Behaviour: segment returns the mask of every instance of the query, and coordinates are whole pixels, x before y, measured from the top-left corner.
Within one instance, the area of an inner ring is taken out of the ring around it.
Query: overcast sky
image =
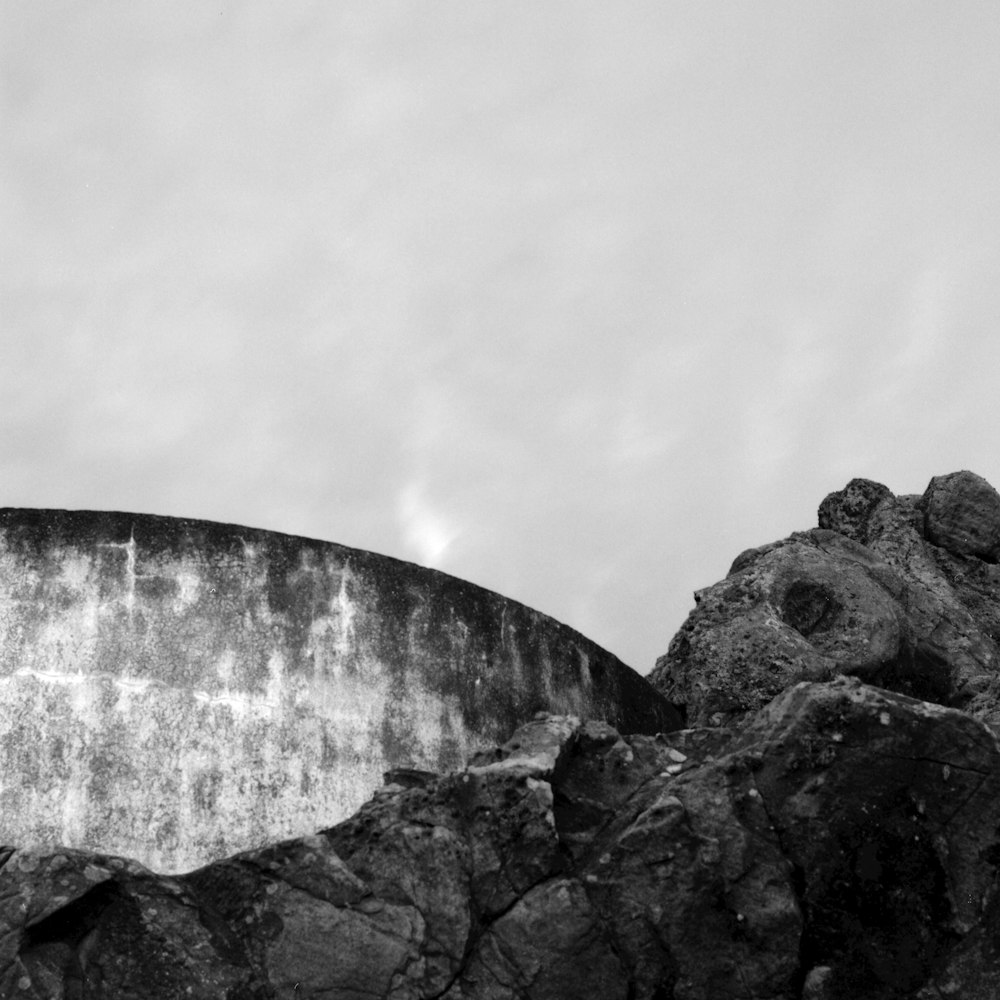
[[[922,492],[931,476],[968,467],[1000,487],[1000,11],[995,2],[695,2],[288,0],[267,2],[0,0],[0,503],[10,506],[119,509],[214,519],[332,540],[436,567],[520,600],[573,626],[646,674],[692,607],[692,591],[723,577],[737,552],[814,525],[819,501],[857,475],[877,479],[898,493]]]

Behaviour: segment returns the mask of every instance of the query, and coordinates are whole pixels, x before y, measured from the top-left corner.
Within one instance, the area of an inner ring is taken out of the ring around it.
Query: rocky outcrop
[[[882,484],[857,478],[822,501],[818,527],[738,555],[726,579],[695,594],[696,606],[649,678],[670,699],[684,706],[688,724],[707,725],[737,722],[798,680],[824,680],[840,673],[939,704],[964,709],[993,726],[1000,726],[1000,690],[997,683],[1000,619],[1000,496],[985,480],[967,471],[933,478],[924,494],[896,497]]]
[[[895,496],[882,484],[856,479],[820,505],[819,527],[739,555],[725,581],[698,593],[696,607],[655,671],[656,684],[686,707],[689,728],[629,735],[600,719],[542,712],[499,747],[482,750],[447,774],[408,765],[389,769],[383,786],[352,817],[314,834],[235,854],[183,875],[161,875],[125,858],[70,849],[0,850],[0,998],[103,1000],[671,1000],[995,1000],[1000,992],[1000,713],[993,671],[1000,614],[996,528],[1000,499],[982,479],[966,472],[934,478],[923,496]]]
[[[833,1000],[996,996],[1000,979],[993,943],[1000,930],[1000,747],[989,728],[969,715],[841,678],[831,682],[795,684],[739,729],[693,729],[662,736],[623,736],[606,724],[546,715],[521,728],[506,745],[443,777],[407,775],[407,787],[392,781],[348,821],[310,837],[247,852],[179,877],[162,877],[124,859],[72,851],[5,851],[0,873],[0,995],[7,997],[196,1000],[200,998],[441,998],[445,1000],[716,1000],[720,997]]]
[[[126,854],[159,869],[181,871],[246,848],[310,831],[350,815],[370,796],[389,767],[446,770],[461,766],[471,752],[496,743],[540,710],[607,718],[626,731],[655,732],[680,726],[679,715],[644,679],[584,636],[523,605],[445,574],[379,555],[330,543],[230,525],[136,514],[0,509],[0,760],[4,839],[10,843],[59,844]]]

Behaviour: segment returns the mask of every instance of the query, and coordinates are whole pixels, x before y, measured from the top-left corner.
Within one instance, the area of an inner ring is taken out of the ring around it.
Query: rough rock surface
[[[1000,726],[1000,692],[996,669],[1000,652],[1000,496],[984,479],[965,471],[933,478],[923,495],[894,496],[886,486],[859,478],[822,500],[817,527],[738,555],[726,579],[695,594],[696,606],[649,678],[670,699],[685,706],[688,725],[735,723],[798,680],[824,680],[843,672],[879,686],[968,711],[993,726]]]
[[[125,859],[68,850],[46,853],[6,849],[0,871],[0,996],[15,998],[230,998],[513,1000],[679,1000],[995,996],[1000,977],[993,941],[1000,930],[1000,746],[990,729],[968,714],[841,678],[825,683],[799,682],[759,712],[741,729],[692,729],[661,736],[622,736],[606,724],[547,715],[519,729],[505,747],[475,757],[464,771],[388,784],[351,819],[317,835],[243,853],[182,876],[160,877]]]
[[[382,788],[351,818],[319,833],[231,856],[184,875],[163,876],[125,858],[68,849],[0,848],[0,999],[53,1000],[419,1000],[996,1000],[1000,989],[1000,713],[993,672],[1000,615],[995,539],[997,496],[978,476],[961,473],[934,478],[924,495],[896,497],[883,485],[859,479],[822,501],[818,528],[740,555],[725,581],[699,593],[696,607],[657,670],[657,681],[697,725],[664,734],[621,734],[608,723],[543,712],[499,747],[475,754],[463,769],[440,775],[413,766],[391,769]]]

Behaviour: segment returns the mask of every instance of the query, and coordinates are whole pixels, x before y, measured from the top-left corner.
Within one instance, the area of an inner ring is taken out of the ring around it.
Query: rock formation
[[[124,858],[67,849],[6,848],[0,855],[0,997],[130,1000],[312,998],[327,1000],[737,1000],[993,1000],[1000,995],[1000,712],[991,671],[1000,598],[995,579],[1000,500],[989,485],[969,472],[935,478],[922,497],[896,497],[877,483],[857,479],[821,503],[820,527],[742,554],[725,580],[706,590],[655,672],[656,683],[686,708],[689,728],[655,734],[627,734],[595,716],[541,713],[499,747],[474,754],[463,768],[439,775],[411,766],[388,771],[383,787],[351,817],[316,834],[239,853],[184,875],[162,876]]]
[[[470,752],[501,741],[538,710],[607,717],[626,731],[654,732],[679,726],[679,715],[640,676],[578,633],[514,601],[439,572],[344,546],[242,527],[136,514],[0,509],[0,750],[2,842],[98,849],[131,856],[161,870],[178,871],[346,818],[369,797],[389,767],[444,770],[461,766]]]
[[[464,771],[386,786],[350,820],[315,835],[243,854],[170,879],[123,859],[74,851],[6,851],[0,875],[0,995],[13,998],[325,998],[441,998],[445,1000],[714,1000],[718,998],[995,998],[1000,978],[994,943],[1000,927],[996,872],[1000,859],[1000,750],[989,728],[967,714],[844,679],[794,684],[740,730],[693,729],[662,736],[621,736],[607,724],[547,715],[523,727],[498,751],[476,757]]]
[[[819,527],[738,555],[726,579],[695,594],[695,607],[650,676],[651,683],[685,709],[688,726],[737,722],[798,680],[824,680],[844,672],[872,684],[967,711],[993,726],[1000,725],[997,669],[1000,619],[1000,496],[986,481],[967,471],[933,478],[923,496],[895,496],[883,485],[859,478],[824,499],[819,509]]]

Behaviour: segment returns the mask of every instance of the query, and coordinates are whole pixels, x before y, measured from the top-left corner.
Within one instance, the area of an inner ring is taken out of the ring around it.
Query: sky
[[[815,526],[819,501],[857,476],[878,480],[897,493],[922,493],[932,476],[968,468],[1000,487],[1000,13],[992,0],[601,2],[586,0],[256,2],[0,0],[0,505],[138,511],[236,523],[338,542],[437,568],[519,600],[566,623],[647,674],[693,606],[692,592],[723,577],[739,551]]]

